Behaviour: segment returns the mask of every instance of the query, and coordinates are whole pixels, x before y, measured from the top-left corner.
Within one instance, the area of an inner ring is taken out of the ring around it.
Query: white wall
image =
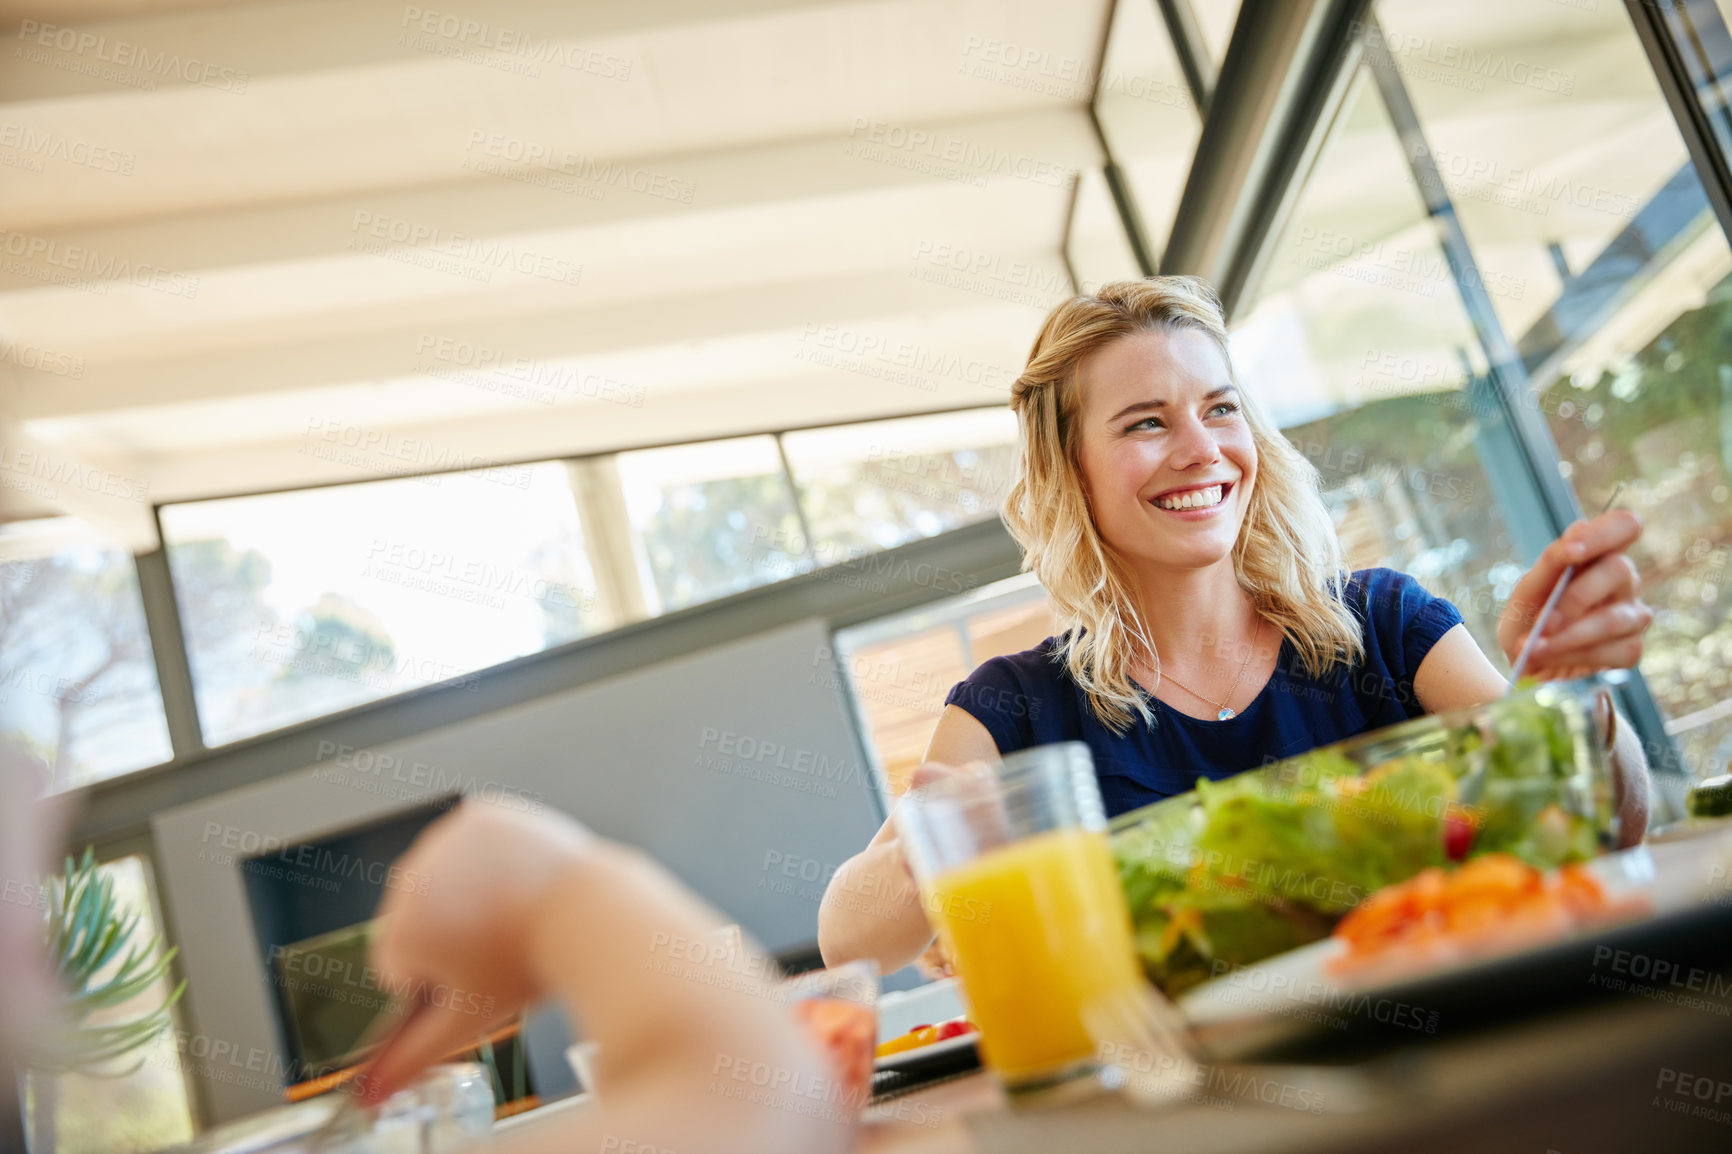
[[[866,843],[881,817],[841,692],[828,686],[830,634],[823,620],[812,620],[359,753],[326,752],[319,765],[155,816],[156,865],[189,982],[185,1013],[192,1052],[184,1060],[204,1083],[214,1122],[280,1103],[281,1063],[271,1003],[235,851],[222,843],[254,849],[263,838],[290,844],[375,820],[445,792],[436,777],[545,796],[547,806],[574,814],[602,834],[642,847],[772,950],[814,939],[819,881],[801,881],[799,870],[820,877]]]

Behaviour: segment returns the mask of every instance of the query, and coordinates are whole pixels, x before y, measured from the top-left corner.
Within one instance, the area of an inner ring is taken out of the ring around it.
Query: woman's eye
[[[1150,430],[1164,427],[1159,418],[1153,417],[1149,417],[1135,423],[1128,427],[1127,432]]]
[[[1238,412],[1239,408],[1237,404],[1230,402],[1222,402],[1212,407],[1210,411],[1211,416],[1229,416],[1234,413]]]

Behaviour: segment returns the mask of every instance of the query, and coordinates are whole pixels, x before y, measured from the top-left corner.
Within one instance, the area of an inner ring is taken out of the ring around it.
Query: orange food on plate
[[[809,1035],[828,1056],[848,1101],[858,1101],[863,1105],[869,1097],[874,1069],[874,1044],[877,1034],[876,1012],[873,1007],[844,999],[827,997],[809,997],[795,1003],[794,1011]]]
[[[1497,949],[1518,947],[1553,940],[1618,911],[1591,872],[1571,864],[1549,875],[1508,854],[1486,854],[1450,872],[1434,868],[1372,894],[1337,925],[1335,935],[1346,942],[1346,951],[1331,963],[1338,972],[1410,964],[1422,968]]]
[[[876,1056],[881,1058],[919,1048],[930,1044],[977,1031],[977,1027],[965,1019],[959,1018],[937,1025],[920,1025],[903,1034],[877,1045]]]

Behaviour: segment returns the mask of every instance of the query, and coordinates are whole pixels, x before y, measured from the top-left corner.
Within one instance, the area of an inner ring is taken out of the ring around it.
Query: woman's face
[[[1224,356],[1208,336],[1197,330],[1137,333],[1114,341],[1085,359],[1078,368],[1080,462],[1097,529],[1110,547],[1129,561],[1173,569],[1195,569],[1215,564],[1230,555],[1246,514],[1257,471],[1257,452]]]

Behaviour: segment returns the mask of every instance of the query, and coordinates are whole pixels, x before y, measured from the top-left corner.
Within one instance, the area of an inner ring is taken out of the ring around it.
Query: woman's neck
[[[1206,675],[1227,664],[1238,665],[1255,633],[1258,619],[1252,597],[1239,585],[1230,556],[1205,569],[1147,571],[1133,575],[1149,636],[1164,667],[1182,676],[1187,672]]]

